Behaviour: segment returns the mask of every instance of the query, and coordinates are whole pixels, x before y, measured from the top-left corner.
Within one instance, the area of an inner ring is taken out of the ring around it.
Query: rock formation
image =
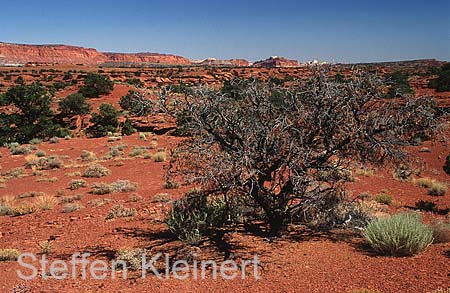
[[[283,57],[275,56],[273,56],[265,60],[257,61],[253,64],[253,66],[258,67],[272,68],[277,67],[298,67],[299,65],[298,61],[296,60],[289,60]]]
[[[74,64],[95,65],[110,62],[150,63],[171,64],[191,64],[190,60],[180,56],[164,54],[150,53],[106,53],[100,52],[95,49],[64,45],[31,45],[3,43],[0,42],[0,64],[4,65],[11,64],[42,63]]]

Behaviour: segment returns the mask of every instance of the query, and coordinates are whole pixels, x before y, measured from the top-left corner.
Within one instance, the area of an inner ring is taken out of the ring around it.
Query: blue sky
[[[339,62],[353,62],[382,61],[433,58],[450,61],[450,0],[389,0],[294,1],[214,0],[189,1],[173,0],[162,1],[142,0],[74,1],[56,0],[24,1],[0,0],[0,41],[6,42],[44,44],[69,44],[95,48],[101,51],[126,52],[146,51],[178,54],[193,59],[202,59],[207,57],[226,58],[242,58],[257,60],[276,55],[306,61],[314,59]]]

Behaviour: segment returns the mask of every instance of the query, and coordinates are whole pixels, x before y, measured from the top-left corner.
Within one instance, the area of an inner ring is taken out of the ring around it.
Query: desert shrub
[[[53,248],[53,246],[52,241],[49,240],[39,241],[38,245],[41,251],[41,254],[48,255],[52,252]]]
[[[19,168],[14,168],[10,170],[9,170],[2,174],[3,175],[8,179],[12,178],[16,178],[21,177],[25,175],[25,172],[23,168],[17,167]]]
[[[133,126],[132,120],[131,120],[127,118],[123,124],[121,128],[121,134],[124,135],[130,135],[136,132],[136,130]]]
[[[392,197],[390,195],[383,192],[380,193],[375,196],[375,201],[382,204],[391,205],[392,203]]]
[[[106,217],[106,219],[113,219],[118,218],[131,217],[135,216],[137,212],[136,209],[132,208],[126,208],[123,206],[119,204],[112,207],[110,211],[108,213]]]
[[[108,198],[99,198],[101,199],[96,199],[89,201],[89,204],[94,208],[100,207],[109,203],[113,201],[112,199]]]
[[[118,180],[110,184],[111,191],[116,193],[123,192],[133,192],[137,190],[137,184],[129,181],[130,180]]]
[[[141,249],[120,249],[117,253],[116,258],[115,258],[117,262],[124,261],[128,270],[138,270],[142,268],[142,256],[145,252],[145,250]]]
[[[49,139],[49,143],[51,144],[54,144],[59,143],[59,138],[55,136],[56,137],[52,137]]]
[[[80,188],[86,187],[87,186],[87,182],[85,180],[81,179],[75,179],[77,180],[73,180],[69,183],[69,187],[68,188],[72,190],[76,190]]]
[[[414,183],[421,187],[429,189],[428,190],[428,194],[430,195],[441,196],[445,194],[447,190],[447,185],[445,184],[430,178],[421,178],[414,180]]]
[[[29,143],[33,145],[39,144],[42,143],[42,139],[36,138],[34,138],[30,140]]]
[[[107,194],[112,193],[112,191],[111,186],[105,183],[94,183],[91,188],[91,189],[90,193],[96,195],[103,195]]]
[[[438,196],[442,196],[446,193],[447,189],[448,189],[446,184],[444,183],[439,182],[435,181],[429,188],[428,190],[428,194],[431,195]]]
[[[45,151],[39,150],[37,150],[35,154],[37,157],[45,157],[46,155]]]
[[[393,175],[394,179],[395,179],[403,181],[409,181],[414,174],[417,173],[416,171],[412,169],[408,166],[404,164],[401,164],[395,168],[393,172]]]
[[[439,92],[443,92],[450,91],[450,65],[448,64],[443,65],[438,71],[438,78],[434,79],[429,82],[429,87],[436,89]]]
[[[140,132],[139,135],[139,139],[145,141],[147,141],[147,137],[145,133]]]
[[[153,155],[153,158],[155,162],[165,162],[166,160],[166,152],[164,151],[159,151]]]
[[[5,248],[7,249],[0,249],[0,261],[16,261],[21,254],[21,253],[19,250],[15,249],[11,249]]]
[[[446,222],[439,221],[435,221],[430,224],[431,231],[432,229],[433,235],[434,243],[446,243],[450,242],[450,223]]]
[[[436,203],[429,201],[424,200],[420,200],[415,203],[415,207],[419,210],[427,211],[429,212],[433,212],[436,208]]]
[[[147,152],[147,151],[145,146],[133,146],[132,150],[130,152],[129,156],[133,157],[140,156]]]
[[[81,176],[81,172],[77,171],[73,172],[70,172],[65,174],[66,177],[74,177]]]
[[[368,242],[374,250],[381,254],[397,256],[409,256],[419,253],[432,243],[433,239],[433,234],[430,228],[422,223],[420,215],[416,213],[401,213],[395,215],[373,220],[368,224],[363,233]]]
[[[29,146],[21,145],[15,146],[17,145],[12,145],[10,148],[10,150],[11,154],[16,155],[23,155],[31,153],[31,148]]]
[[[212,235],[214,228],[218,228],[223,226],[227,219],[227,214],[226,203],[221,199],[212,199],[207,197],[200,191],[196,191],[188,194],[183,198],[174,202],[171,210],[165,219],[165,222],[169,229],[176,237],[182,241],[192,245],[196,245],[200,243],[205,236]]]
[[[167,180],[164,184],[164,188],[169,189],[177,189],[179,187],[179,183],[171,180]]]
[[[99,164],[93,163],[87,167],[82,176],[85,177],[99,178],[105,176],[110,175],[111,173],[111,171],[105,167]]]
[[[79,93],[85,97],[90,98],[96,98],[103,95],[110,93],[113,89],[113,82],[106,76],[93,73],[88,73],[84,81],[84,85],[80,88]]]
[[[148,99],[141,93],[136,91],[132,91],[130,90],[127,94],[120,99],[119,104],[121,108],[131,113],[135,116],[145,116],[149,114],[151,110],[152,106],[152,102]]]
[[[152,199],[153,202],[160,202],[165,203],[163,202],[168,202],[172,199],[171,198],[168,193],[157,193],[157,195],[156,193]]]
[[[200,185],[213,197],[226,192],[234,197],[250,197],[257,208],[263,210],[264,220],[268,226],[270,235],[276,236],[292,221],[302,222],[304,211],[334,208],[322,203],[331,196],[340,196],[339,190],[348,178],[344,176],[323,176],[323,169],[335,174],[352,164],[385,165],[406,157],[405,147],[416,137],[433,136],[442,123],[440,111],[432,99],[404,96],[404,103],[385,99],[385,83],[375,76],[364,72],[354,71],[352,77],[340,83],[330,80],[325,67],[317,67],[309,80],[293,82],[290,86],[279,87],[274,84],[253,80],[238,82],[230,81],[222,91],[202,86],[193,89],[181,99],[176,95],[162,92],[156,112],[172,115],[190,138],[182,140],[172,153],[168,171],[169,177]],[[336,191],[331,194],[328,189]]]
[[[35,205],[38,209],[45,210],[49,210],[53,209],[58,203],[58,201],[54,196],[48,195],[44,195],[35,199]]]
[[[139,195],[135,193],[134,193],[130,195],[128,199],[131,202],[137,202],[142,200],[143,199],[142,196]]]
[[[80,194],[76,194],[78,195],[70,196],[65,196],[61,198],[60,197],[60,202],[63,203],[72,203],[76,201],[78,201],[82,199],[82,195]]]
[[[47,182],[52,183],[58,181],[58,178],[57,177],[53,177],[47,178],[43,177],[45,178],[40,178],[36,179],[36,182]]]
[[[97,155],[96,157],[95,153],[86,150],[82,150],[82,152],[80,156],[82,160],[82,161],[87,162],[91,162],[97,160]]]
[[[84,208],[81,204],[77,203],[69,203],[65,205],[64,204],[63,213],[69,213],[77,211],[83,208]]]
[[[83,115],[89,113],[91,109],[91,106],[86,102],[86,98],[81,94],[79,93],[76,93],[69,95],[61,100],[59,103],[59,110],[63,116]]]
[[[109,151],[107,155],[111,156],[112,157],[118,157],[123,155],[124,154],[123,150],[124,148],[119,145],[120,146],[113,146],[109,148]]]
[[[374,170],[372,169],[364,168],[360,168],[356,170],[356,175],[361,176],[370,177],[374,176]]]
[[[399,97],[400,97],[406,94],[410,94],[413,93],[413,89],[410,86],[408,82],[408,74],[403,72],[397,71],[387,76],[388,81],[391,85],[389,89],[388,96],[392,98]]]
[[[120,113],[110,104],[102,104],[99,108],[99,113],[93,113],[90,122],[93,124],[88,128],[86,129],[86,133],[94,137],[99,137],[106,136],[110,132],[115,132],[119,124],[118,118]]]
[[[40,157],[39,157],[35,155],[30,155],[25,158],[25,166],[26,168],[30,168],[38,170],[42,170],[57,169],[63,167],[64,165],[63,161],[58,156]]]
[[[23,203],[19,205],[17,205],[12,207],[12,215],[15,216],[21,216],[33,213],[34,211],[35,213],[35,207],[32,205],[28,203]]]

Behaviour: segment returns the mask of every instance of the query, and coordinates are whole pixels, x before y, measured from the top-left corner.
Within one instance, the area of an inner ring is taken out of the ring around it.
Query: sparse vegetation
[[[76,190],[80,188],[86,187],[87,186],[87,182],[85,180],[81,179],[75,179],[77,180],[73,180],[69,183],[69,187],[68,188],[72,190]]]
[[[85,177],[99,178],[101,177],[106,176],[111,174],[111,171],[105,167],[104,167],[101,165],[96,163],[92,163],[94,164],[89,165],[87,169],[84,172],[82,176]]]
[[[11,249],[7,248],[5,249],[0,249],[0,261],[16,261],[21,254],[21,252],[20,251],[16,249]]]
[[[430,195],[439,196],[443,196],[446,192],[448,188],[446,184],[435,180],[430,178],[420,178],[413,181],[419,186],[428,189],[428,194]]]
[[[69,203],[65,205],[64,204],[63,213],[69,213],[77,211],[83,208],[84,208],[81,204],[77,203]]]
[[[382,192],[378,194],[377,194],[375,198],[375,201],[382,204],[391,205],[392,203],[392,198],[389,194]]]
[[[119,218],[132,217],[136,215],[137,211],[133,208],[127,208],[119,204],[112,207],[110,211],[108,213],[106,217],[106,219],[114,219]]]
[[[381,254],[397,256],[410,256],[418,253],[422,251],[432,243],[433,239],[433,233],[429,227],[422,223],[420,215],[416,213],[402,213],[394,215],[376,219],[370,222],[364,230],[364,236],[374,250]]]
[[[431,231],[432,229],[433,235],[434,243],[446,243],[450,242],[450,223],[448,222],[439,221],[435,221],[430,224]]]
[[[93,73],[89,72],[84,80],[84,85],[80,88],[79,93],[85,97],[90,98],[96,98],[103,95],[110,93],[113,89],[113,82],[106,76]]]

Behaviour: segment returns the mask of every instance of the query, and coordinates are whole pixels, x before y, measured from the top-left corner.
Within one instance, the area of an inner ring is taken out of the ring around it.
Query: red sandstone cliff
[[[101,63],[110,62],[150,63],[173,64],[191,64],[190,60],[180,56],[164,54],[150,53],[133,53],[129,54],[121,53],[103,53],[91,48],[87,48],[63,45],[32,45],[1,43],[0,41],[0,64],[6,64],[45,63],[74,64],[96,65]]]
[[[253,64],[256,67],[264,67],[268,68],[279,67],[297,67],[300,65],[299,64],[297,60],[289,60],[283,57],[274,56],[269,58],[265,60],[257,61]]]

